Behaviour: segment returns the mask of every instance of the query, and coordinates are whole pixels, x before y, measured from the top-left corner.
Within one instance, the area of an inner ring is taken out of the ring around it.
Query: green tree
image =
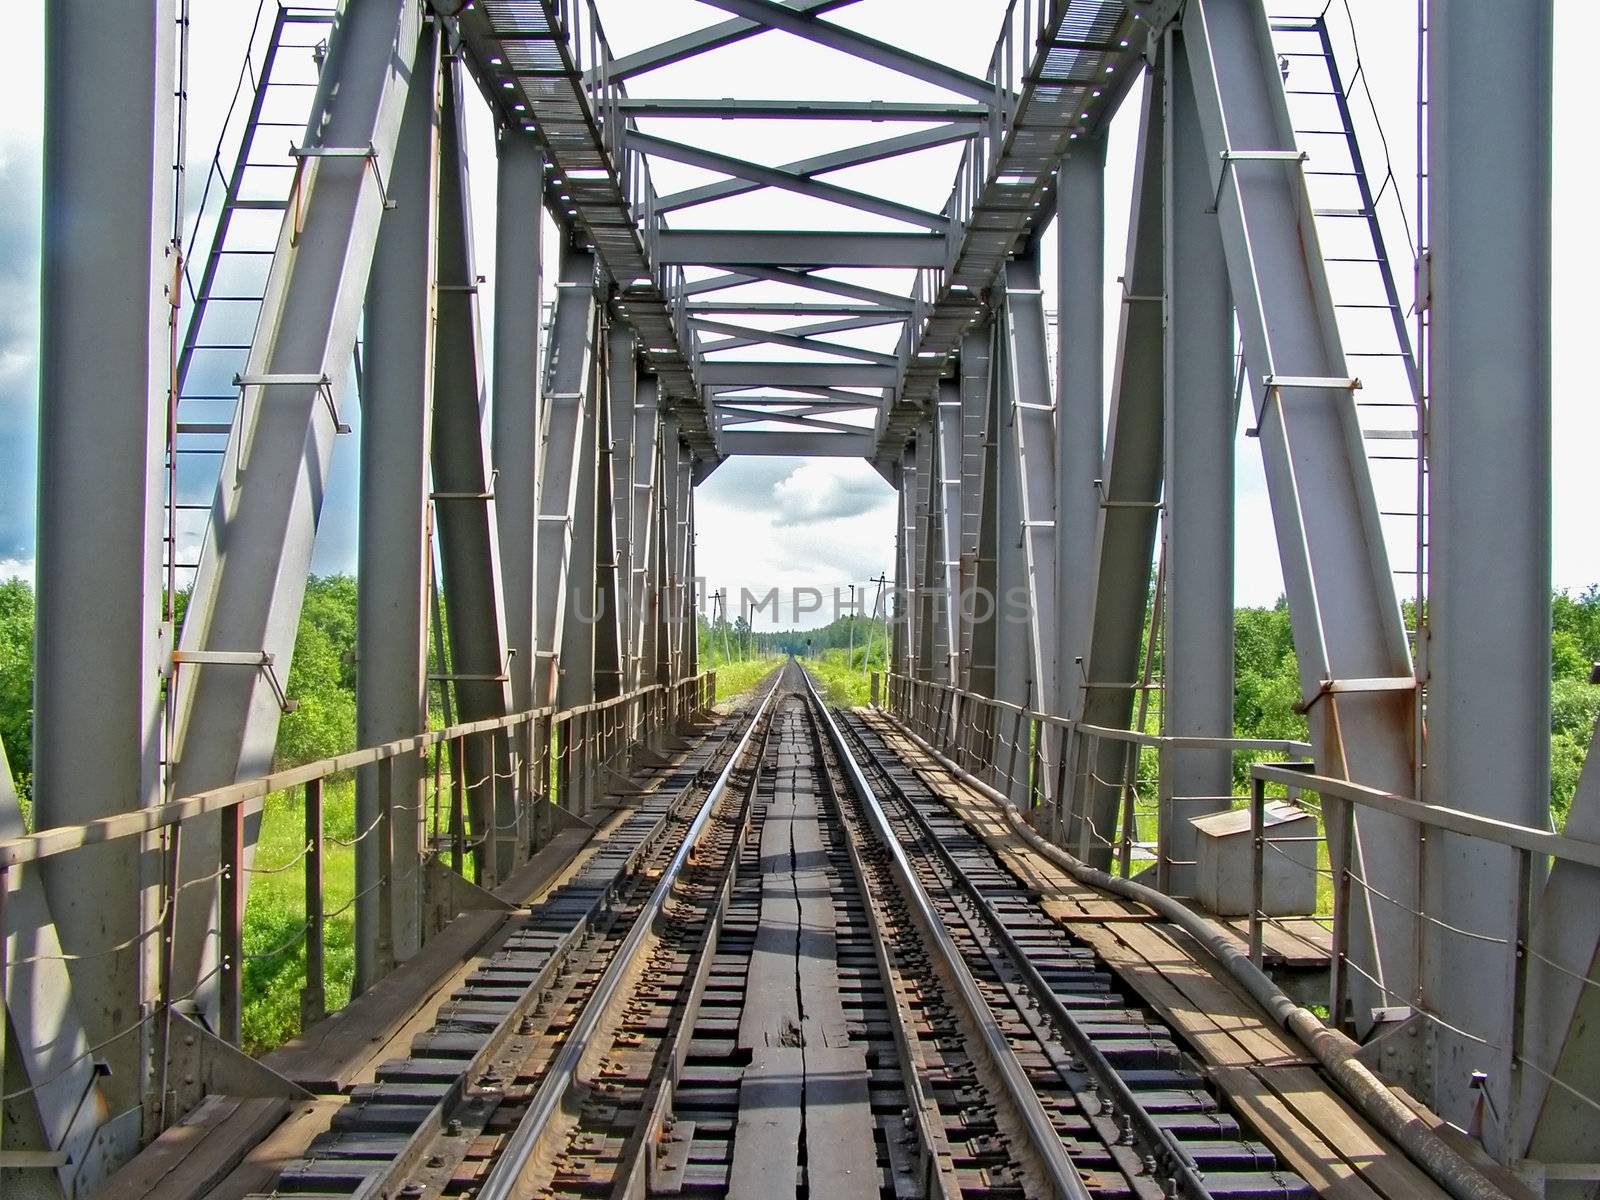
[[[342,753],[355,747],[355,685],[356,583],[350,576],[313,577],[309,578],[286,691],[297,704],[295,711],[285,715],[280,725],[275,757],[280,768]]]
[[[0,583],[0,743],[4,744],[19,795],[28,797],[31,779],[31,755],[33,667],[34,593],[26,581],[14,578]]]

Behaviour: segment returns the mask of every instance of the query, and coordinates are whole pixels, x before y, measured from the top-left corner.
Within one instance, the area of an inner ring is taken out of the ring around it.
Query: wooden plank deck
[[[930,788],[960,814],[1023,881],[1038,891],[1045,910],[1103,958],[1128,989],[1163,1017],[1188,1046],[1242,1121],[1289,1166],[1331,1200],[1447,1200],[1447,1194],[1397,1148],[1363,1120],[1320,1073],[1308,1051],[1276,1025],[1260,1006],[1186,933],[1143,906],[1085,887],[1037,852],[1012,830],[992,801],[958,781],[878,713],[866,717]]]

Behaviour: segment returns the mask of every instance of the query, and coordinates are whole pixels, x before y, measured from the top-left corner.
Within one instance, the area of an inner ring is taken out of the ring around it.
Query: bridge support
[[[256,339],[249,353],[238,410],[221,465],[218,493],[183,628],[181,651],[272,654],[279,680],[288,678],[313,543],[341,412],[353,401],[349,369],[385,198],[382,180],[391,173],[422,15],[412,0],[381,0],[349,8],[322,70],[309,124],[317,139],[298,162],[293,220],[286,220],[274,254],[259,326],[276,334]],[[282,710],[265,673],[229,665],[198,664],[180,669],[175,678],[178,712],[171,793],[184,797],[269,770]],[[203,1011],[215,1008],[216,888],[191,888],[178,910],[172,995],[194,994]],[[196,882],[217,872],[220,830],[199,822],[183,832],[183,881]],[[247,855],[252,854],[259,817],[245,827]]]
[[[537,693],[535,643],[537,494],[541,413],[539,387],[543,336],[541,310],[544,157],[531,131],[511,128],[501,130],[498,145],[492,438],[495,462],[520,465],[514,470],[499,470],[494,485],[502,570],[503,602],[507,632],[508,671],[515,711],[527,711],[545,702]]]
[[[1551,434],[1550,311],[1553,3],[1540,1],[1516,6],[1438,5],[1429,21],[1429,302],[1430,599],[1427,617],[1428,735],[1422,797],[1440,804],[1527,826],[1545,827],[1549,820]],[[1484,1071],[1489,1113],[1482,1122],[1486,1141],[1497,1155],[1521,1152],[1507,1123],[1517,1123],[1519,1024],[1527,957],[1515,949],[1530,890],[1542,882],[1542,863],[1521,879],[1515,851],[1437,830],[1427,839],[1422,871],[1424,910],[1474,934],[1470,939],[1431,920],[1421,927],[1422,1002],[1449,1023],[1436,1029],[1432,1104],[1444,1118],[1466,1125],[1481,1094],[1472,1072]],[[1477,91],[1489,69],[1519,81],[1501,103],[1482,106]],[[1572,1160],[1578,1128],[1543,1130],[1542,1145],[1554,1158]],[[1590,1161],[1599,1150],[1592,1111],[1586,1120]],[[1550,1084],[1530,1078],[1528,1092],[1542,1098]]]
[[[427,685],[428,583],[433,571],[428,525],[429,460],[433,414],[434,263],[438,218],[439,49],[434,26],[424,26],[402,121],[389,193],[395,205],[382,219],[366,300],[366,349],[362,416],[357,598],[356,731],[358,745],[378,745],[426,729]],[[414,870],[396,877],[384,912],[377,884],[384,868],[377,837],[366,837],[356,844],[355,992],[361,992],[421,946],[421,897]],[[420,760],[413,756],[358,770],[356,781],[356,830],[375,828],[385,810],[392,828],[393,862],[407,864],[417,861],[423,783]]]
[[[1123,289],[1120,330],[1102,477],[1097,486],[1098,515],[1090,638],[1081,681],[1083,721],[1101,728],[1128,728],[1132,721],[1156,532],[1162,474],[1163,312],[1161,293],[1163,282],[1162,157],[1165,150],[1162,59],[1146,75]],[[1066,838],[1069,850],[1103,870],[1111,861],[1122,783],[1133,753],[1125,743],[1078,735],[1071,760],[1073,789]]]
[[[169,330],[178,279],[173,239],[173,93],[175,14],[171,0],[115,6],[69,0],[44,12],[46,57],[39,437],[34,795],[36,827],[77,823],[145,807],[161,799],[162,717],[161,684],[172,643],[162,620],[161,500]],[[44,1146],[7,1141],[7,1149],[71,1147],[78,1158],[55,1174],[61,1186],[92,1184],[105,1152],[82,1163],[94,1126],[149,1099],[150,1014],[158,987],[159,939],[141,935],[159,921],[159,850],[155,840],[128,840],[46,863],[14,899],[54,926],[38,943],[18,939],[23,956],[48,952],[46,941],[77,957],[60,970],[43,961],[17,977],[30,1011],[15,1014],[20,1070],[8,1072],[6,1088],[40,1084],[65,1071],[65,1079],[23,1098],[16,1107],[33,1110]],[[84,1040],[102,1048],[78,1064],[65,1051]],[[105,83],[120,100],[110,106],[85,77]],[[136,1115],[119,1149],[126,1154],[141,1131]],[[111,1066],[109,1077],[95,1072],[93,1058]]]
[[[485,393],[462,98],[463,68],[447,60],[440,127],[440,229],[437,263],[432,460],[440,565],[451,654],[447,681],[453,688],[459,718],[470,721],[493,719],[512,712],[498,539],[498,521],[484,407]],[[465,754],[479,885],[492,889],[526,855],[527,839],[519,817],[520,760],[505,736],[489,735],[468,740]]]
[[[1354,406],[1352,377],[1339,340],[1338,329],[1265,13],[1256,0],[1189,0],[1180,31],[1191,51],[1187,58],[1244,346],[1254,426],[1260,439],[1311,736],[1320,770],[1403,795],[1412,793],[1416,687]],[[1408,1003],[1416,985],[1416,929],[1410,913],[1387,902],[1370,903],[1359,886],[1352,890],[1350,962],[1357,973],[1353,1016],[1364,1031],[1379,1005]],[[1356,816],[1356,847],[1332,846],[1335,871],[1350,862],[1357,876],[1411,908],[1419,908],[1417,825],[1373,810]]]
[[[1237,418],[1233,396],[1232,315],[1223,249],[1182,34],[1169,29],[1165,85],[1166,127],[1163,180],[1165,220],[1164,471],[1162,523],[1165,570],[1162,732],[1170,736],[1224,738],[1233,736],[1233,627],[1234,435]],[[1172,895],[1193,896],[1196,885],[1197,834],[1190,819],[1232,807],[1232,754],[1227,750],[1167,748],[1162,753],[1158,810],[1157,887]]]
[[[1056,395],[1057,671],[1052,711],[1074,719],[1081,714],[1083,673],[1091,636],[1096,533],[1100,516],[1098,481],[1102,479],[1104,428],[1104,268],[1105,136],[1074,139],[1059,168],[1056,230],[1058,253],[1058,379]]]

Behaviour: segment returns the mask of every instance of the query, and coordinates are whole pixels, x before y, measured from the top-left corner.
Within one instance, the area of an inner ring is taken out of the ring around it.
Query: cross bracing
[[[1200,904],[1206,822],[1287,783],[1315,815],[1332,885],[1327,1020],[1375,1066],[1553,1195],[1587,1186],[1595,1163],[1594,928],[1596,777],[1587,773],[1564,835],[1547,828],[1550,6],[1436,6],[1426,32],[1430,190],[1407,214],[1392,165],[1357,129],[1355,75],[1321,16],[1271,19],[1256,0],[1022,0],[971,7],[970,39],[991,52],[981,71],[954,66],[851,24],[858,0],[702,0],[703,25],[615,55],[602,22],[628,16],[622,0],[377,0],[281,8],[252,56],[237,162],[216,161],[221,213],[202,269],[172,259],[197,244],[172,211],[176,0],[107,13],[87,0],[58,0],[51,15],[46,274],[34,829],[0,788],[11,1038],[7,1151],[72,1195],[191,1108],[214,1082],[299,1100],[297,1087],[239,1055],[244,902],[263,796],[297,788],[306,811],[305,1020],[325,1016],[322,783],[354,770],[356,990],[372,992],[466,912],[488,913],[703,727],[706,679],[698,672],[695,489],[725,459],[748,454],[866,459],[898,492],[891,670],[881,695],[904,731],[1087,870],[1137,868],[1162,895]],[[271,774],[333,444],[358,426],[362,464],[356,753]],[[1245,744],[1233,736],[1233,460],[1240,423],[1262,456],[1309,740]],[[1137,96],[1137,147],[1110,373],[1103,366],[1107,130]],[[838,66],[828,85],[791,96],[712,96],[726,52],[776,59],[797,44]],[[496,124],[494,263],[475,254],[465,113],[477,91]],[[85,220],[110,182],[148,181],[126,223]],[[109,115],[74,89],[68,58],[129,99]],[[1484,116],[1471,89],[1507,69],[1528,84]],[[873,72],[915,85],[908,99],[871,95]],[[259,134],[283,124],[295,137],[275,162]],[[484,321],[480,269],[493,276],[494,320]],[[1259,752],[1305,760],[1292,769],[1248,763]],[[1053,296],[1040,258],[1055,241]]]

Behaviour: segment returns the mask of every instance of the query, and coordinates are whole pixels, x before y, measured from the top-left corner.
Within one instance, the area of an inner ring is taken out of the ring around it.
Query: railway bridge
[[[35,698],[30,808],[0,770],[0,975],[6,1012],[0,1194],[22,1197],[1006,1196],[1452,1200],[1593,1196],[1600,1177],[1600,766],[1587,770],[1561,829],[1550,818],[1552,1],[1434,0],[1361,26],[1345,4],[1293,14],[1255,0],[683,0],[264,0],[235,14],[245,58],[229,107],[199,112],[197,29],[228,8],[176,0],[47,0]],[[832,703],[805,661],[780,661],[742,698],[720,702],[699,645],[695,491],[731,459],[762,455],[865,459],[898,497],[892,574],[880,602],[891,651],[864,707]],[[274,757],[337,442],[359,442],[354,751],[284,768]],[[1292,629],[1305,741],[1236,737],[1233,608],[1239,450],[1263,474]],[[1395,165],[1364,48],[1414,38],[1416,173]],[[241,1035],[254,963],[298,962],[281,1046],[248,1054]],[[293,910],[268,941],[246,919],[267,886]],[[187,144],[203,123],[222,130],[209,160]],[[348,1000],[328,963],[354,946]],[[293,844],[268,853],[267,817]]]

